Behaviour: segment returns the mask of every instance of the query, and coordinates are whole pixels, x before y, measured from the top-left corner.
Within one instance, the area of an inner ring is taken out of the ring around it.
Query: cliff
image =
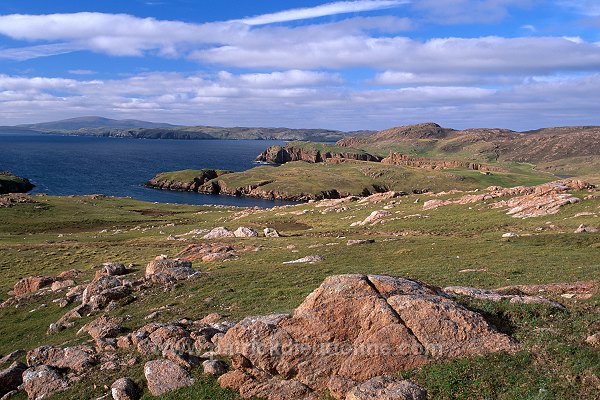
[[[374,156],[362,150],[347,148],[335,145],[329,145],[320,143],[316,143],[295,141],[288,143],[285,147],[277,146],[272,146],[268,148],[262,153],[257,156],[256,161],[278,164],[282,164],[294,161],[303,161],[311,163],[327,162],[343,160],[347,160],[368,161],[377,162],[381,161],[381,157]]]
[[[387,157],[380,161],[385,164],[401,165],[405,166],[429,169],[462,169],[475,170],[484,172],[495,171],[497,172],[506,170],[502,168],[468,161],[450,160],[439,160],[422,157],[417,157],[396,153],[392,153]]]
[[[231,173],[231,171],[208,169],[203,169],[201,170],[186,170],[160,173],[145,183],[145,186],[150,188],[174,190],[179,191],[200,191],[199,189],[207,182],[213,179],[215,179],[225,174]]]
[[[14,175],[9,172],[0,172],[0,194],[15,193],[25,193],[31,191],[35,186],[26,178],[22,178]]]

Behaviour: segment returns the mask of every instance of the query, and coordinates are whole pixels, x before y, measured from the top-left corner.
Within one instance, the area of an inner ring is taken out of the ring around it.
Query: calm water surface
[[[122,197],[129,196],[143,201],[194,204],[210,204],[269,207],[291,203],[264,200],[151,189],[143,187],[143,183],[159,172],[176,170],[209,168],[242,171],[252,168],[254,158],[267,147],[284,142],[261,140],[159,140],[71,136],[22,133],[0,133],[0,170],[7,170],[31,180],[37,186],[31,193],[45,193],[51,195],[67,195],[102,194]]]

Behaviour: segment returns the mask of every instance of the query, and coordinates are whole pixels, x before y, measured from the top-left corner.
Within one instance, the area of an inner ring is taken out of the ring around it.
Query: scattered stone
[[[501,294],[513,294],[536,296],[536,295],[545,294],[564,297],[569,294],[570,298],[581,299],[590,299],[598,290],[598,283],[594,281],[576,281],[578,282],[545,284],[537,285],[519,285],[505,286],[494,290]]]
[[[308,263],[312,264],[314,263],[321,262],[325,259],[322,256],[318,255],[310,255],[312,256],[308,256],[294,260],[290,261],[283,262],[283,264]]]
[[[132,379],[128,377],[124,377],[117,380],[111,385],[111,395],[114,400],[138,400],[141,396],[141,391],[137,385]]]
[[[217,353],[240,359],[232,362],[235,369],[218,379],[222,386],[237,389],[244,397],[253,395],[270,399],[285,399],[306,398],[327,391],[331,377],[336,376],[359,383],[375,377],[417,367],[433,360],[484,354],[501,351],[517,351],[520,347],[512,338],[497,331],[479,314],[460,305],[449,298],[438,288],[405,278],[374,275],[343,275],[329,277],[290,315],[274,315],[246,318],[229,330],[218,342]]]
[[[90,322],[82,327],[79,331],[78,334],[85,332],[89,334],[93,339],[115,338],[122,330],[122,324],[125,318],[119,317],[115,317],[103,316]]]
[[[502,238],[508,238],[519,237],[519,234],[512,232],[507,232],[502,235]]]
[[[273,228],[270,228],[268,227],[263,230],[265,237],[272,238],[277,238],[281,236],[278,231]]]
[[[217,227],[213,229],[210,232],[203,236],[203,239],[217,239],[222,238],[233,237],[235,236],[233,232],[232,232],[228,229],[224,227]]]
[[[207,324],[217,323],[216,322],[220,321],[221,317],[218,313],[212,313],[207,315],[199,321],[202,323]]]
[[[600,231],[598,228],[591,227],[584,224],[582,224],[573,232],[576,233],[596,233]]]
[[[407,195],[407,193],[403,192],[388,191],[388,192],[381,193],[377,193],[363,198],[358,201],[359,204],[368,203],[379,203],[379,202]]]
[[[495,291],[475,288],[456,286],[451,286],[443,289],[445,293],[453,296],[457,295],[461,296],[465,296],[481,300],[496,302],[505,301],[515,304],[543,304],[562,309],[566,309],[563,305],[554,301],[545,298],[540,296],[516,295],[506,294],[502,294]]]
[[[21,357],[25,355],[26,353],[23,349],[18,349],[0,358],[0,365],[6,364],[10,362],[12,362]]]
[[[233,254],[229,253],[211,253],[204,255],[202,258],[202,262],[216,262],[225,260],[229,259],[233,257]]]
[[[227,369],[227,364],[220,360],[207,360],[202,363],[204,373],[215,376],[220,376],[226,373],[228,368]]]
[[[87,286],[82,295],[82,305],[85,305],[89,307],[91,311],[97,311],[105,308],[113,301],[118,301],[127,297],[131,294],[131,289],[130,285],[126,284],[118,278],[114,276],[101,276],[96,278]]]
[[[239,238],[256,237],[258,236],[258,233],[253,229],[246,227],[241,226],[236,230],[233,232],[234,236]]]
[[[54,393],[66,390],[69,386],[69,381],[56,369],[46,365],[40,365],[35,367],[27,369],[22,375],[23,381],[23,387],[27,394],[30,400],[40,400],[49,397]]]
[[[93,347],[85,345],[79,345],[70,347],[63,348],[51,346],[42,346],[32,350],[27,353],[27,364],[31,367],[45,365],[61,369],[68,369],[77,372],[84,372],[97,363],[97,354]]]
[[[13,292],[13,296],[21,296],[36,292],[44,287],[50,286],[56,279],[52,277],[48,276],[33,276],[22,279],[14,285]]]
[[[24,371],[28,368],[26,365],[20,362],[13,362],[9,367],[5,369],[0,371],[0,398],[9,392],[17,389],[23,382],[22,376]]]
[[[361,240],[363,239],[352,240],[352,239],[347,241],[347,246],[357,245],[366,244],[370,244],[375,242],[375,240],[373,239],[367,239]]]
[[[398,381],[390,377],[375,377],[356,387],[347,394],[345,400],[427,400],[427,393],[424,389],[412,382],[407,380]]]
[[[590,345],[597,348],[600,348],[600,332],[597,332],[596,334],[590,335],[586,338],[585,342]]]
[[[51,291],[56,292],[64,289],[69,288],[75,285],[74,281],[70,279],[66,279],[68,280],[57,281],[53,282],[51,286]]]
[[[126,274],[128,272],[126,267],[122,264],[118,263],[104,263],[99,270],[97,270],[95,274],[95,278],[98,278],[102,276],[118,276]]]
[[[74,279],[78,278],[81,273],[80,271],[75,269],[71,269],[71,270],[64,271],[60,273],[57,277],[59,279],[66,279],[64,280],[70,279]]]
[[[166,275],[166,279],[171,278],[175,280],[184,280],[196,277],[200,275],[200,271],[193,269],[191,261],[176,259],[168,259],[163,256],[160,256],[146,265],[145,276],[148,278],[153,276]]]
[[[147,385],[150,392],[153,396],[158,396],[163,394],[183,387],[190,386],[194,383],[194,380],[188,372],[172,361],[164,359],[155,360],[147,362],[144,367],[144,374],[147,381]]]
[[[372,212],[369,216],[362,221],[352,223],[351,226],[363,226],[365,225],[378,223],[383,221],[384,218],[392,215],[391,212],[384,210],[377,210]]]

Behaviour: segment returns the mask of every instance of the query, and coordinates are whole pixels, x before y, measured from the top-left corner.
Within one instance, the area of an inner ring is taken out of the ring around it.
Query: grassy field
[[[556,179],[552,174],[534,170],[530,164],[506,164],[507,171],[483,174],[478,171],[463,169],[431,170],[370,162],[348,161],[339,164],[323,163],[290,162],[277,167],[267,166],[260,166],[246,171],[224,175],[216,179],[229,188],[241,188],[260,186],[261,190],[284,193],[297,198],[303,195],[317,196],[322,193],[337,191],[344,195],[359,195],[386,190],[404,191],[408,193],[425,190],[440,191],[455,189],[467,189],[484,188],[491,185],[509,186],[524,185],[534,185]],[[181,171],[172,173],[168,176],[180,175],[189,178],[194,172]]]
[[[563,208],[557,215],[521,220],[506,215],[504,210],[490,208],[489,204],[454,205],[424,212],[421,208],[428,195],[409,195],[390,202],[393,219],[382,225],[349,227],[352,222],[359,221],[386,204],[350,203],[338,212],[305,204],[267,210],[255,210],[241,219],[237,208],[157,204],[98,196],[70,197],[32,196],[36,202],[0,209],[0,300],[5,300],[7,291],[22,277],[41,274],[55,275],[72,267],[83,272],[78,282],[91,279],[98,264],[109,261],[135,265],[135,276],[142,276],[145,264],[161,253],[172,256],[196,240],[183,235],[193,229],[247,226],[260,230],[270,225],[286,235],[281,238],[226,239],[231,243],[260,246],[259,252],[240,252],[237,259],[214,263],[195,262],[194,266],[206,273],[198,279],[178,284],[166,291],[157,287],[133,303],[112,311],[111,315],[130,316],[125,325],[130,330],[145,325],[144,317],[157,308],[166,307],[159,320],[170,321],[184,317],[197,319],[213,311],[235,320],[251,315],[291,311],[329,275],[347,273],[379,273],[410,277],[440,286],[463,285],[490,288],[515,284],[560,282],[582,280],[600,280],[600,234],[573,234],[579,224],[600,225],[600,199],[587,200]],[[403,374],[425,386],[433,399],[532,399],[597,398],[600,388],[600,352],[584,342],[586,336],[600,329],[600,297],[587,300],[558,299],[567,305],[567,312],[540,306],[464,301],[471,307],[482,311],[503,330],[510,333],[524,344],[524,351],[513,355],[498,355],[436,363]],[[0,355],[20,348],[29,349],[44,344],[76,343],[87,340],[75,333],[88,319],[78,320],[76,326],[51,337],[45,334],[48,325],[66,312],[51,301],[60,295],[47,294],[21,307],[0,309]],[[56,399],[95,398],[105,392],[104,386],[126,373],[142,383],[143,358],[133,369],[116,373],[102,372],[83,381]],[[162,397],[166,399],[239,399],[236,394],[220,389],[214,380],[195,373],[199,381],[192,387]],[[282,263],[316,253],[326,260],[312,265]],[[329,179],[336,177],[336,165],[310,165]],[[375,238],[373,245],[346,246],[347,239]],[[498,175],[477,175],[470,179],[492,179],[478,184],[497,184]],[[358,177],[365,174],[361,163],[346,165]],[[295,162],[270,170],[298,172]],[[518,238],[501,239],[504,232],[519,232]],[[188,241],[168,240],[172,234]],[[573,193],[582,198],[587,193]]]

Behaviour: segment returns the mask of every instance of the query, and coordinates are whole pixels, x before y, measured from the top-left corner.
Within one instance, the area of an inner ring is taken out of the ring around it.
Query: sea
[[[121,197],[128,197],[149,202],[250,207],[270,207],[294,203],[248,198],[153,189],[144,187],[144,183],[160,172],[187,169],[198,169],[207,168],[243,171],[257,166],[252,162],[256,156],[269,146],[285,144],[281,141],[265,140],[173,140],[78,136],[14,132],[0,132],[0,172],[5,170],[29,179],[37,187],[30,193],[43,193],[56,196],[98,194]]]

